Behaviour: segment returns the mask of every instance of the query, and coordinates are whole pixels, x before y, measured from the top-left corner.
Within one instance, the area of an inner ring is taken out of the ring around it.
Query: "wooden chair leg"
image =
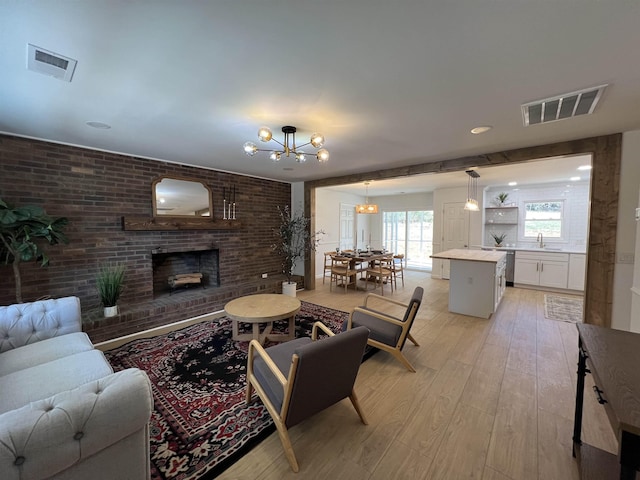
[[[290,465],[292,470],[297,473],[299,471],[299,467],[292,446],[288,432],[286,426],[279,421],[274,418],[274,422],[276,426],[285,454]]]
[[[410,333],[407,335],[407,339],[408,339],[416,346],[421,346],[418,343]]]
[[[368,422],[365,417],[354,390],[353,389],[349,398],[360,418],[363,424],[368,425]]]
[[[401,351],[397,350],[390,351],[408,370],[414,373],[417,371],[414,368],[402,353]]]
[[[246,403],[248,406],[251,402],[251,400],[253,389],[252,383],[247,379],[247,384],[245,397],[246,401]]]

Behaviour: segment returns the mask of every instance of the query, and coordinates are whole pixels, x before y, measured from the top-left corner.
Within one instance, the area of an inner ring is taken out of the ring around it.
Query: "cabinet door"
[[[569,268],[567,288],[582,291],[584,290],[585,280],[586,255],[580,254],[570,254]]]
[[[520,284],[539,285],[539,264],[538,260],[523,259],[519,259],[517,254],[514,265],[515,268],[514,273],[514,283]]]
[[[567,289],[568,266],[567,262],[546,261],[540,261],[540,278],[539,285],[544,286]]]

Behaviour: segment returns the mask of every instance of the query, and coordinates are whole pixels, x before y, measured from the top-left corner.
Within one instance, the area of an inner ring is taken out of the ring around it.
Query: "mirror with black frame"
[[[153,213],[154,216],[189,217],[206,217],[211,218],[213,211],[211,189],[201,181],[184,178],[167,176],[163,176],[155,180],[152,185]]]

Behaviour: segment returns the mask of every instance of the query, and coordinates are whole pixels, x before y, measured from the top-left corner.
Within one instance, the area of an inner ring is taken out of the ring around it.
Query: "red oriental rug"
[[[137,340],[105,353],[115,370],[136,367],[146,371],[152,383],[154,406],[150,428],[150,444],[151,478],[155,480],[174,479],[182,480],[213,479],[275,429],[271,418],[259,400],[246,407],[245,401],[247,342],[234,342],[231,338],[232,327],[230,318],[224,316],[215,320],[204,322],[154,338]],[[348,313],[304,302],[296,317],[296,337],[310,336],[312,323],[319,320],[337,333],[348,317]],[[286,331],[287,321],[275,323],[274,330],[278,327]]]

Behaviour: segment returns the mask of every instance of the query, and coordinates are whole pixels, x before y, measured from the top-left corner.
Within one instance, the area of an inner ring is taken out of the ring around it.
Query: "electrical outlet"
[[[262,279],[268,278],[268,274],[267,273],[263,273],[261,277],[264,278]]]
[[[634,264],[634,253],[621,252],[617,254],[617,263],[622,264]]]

